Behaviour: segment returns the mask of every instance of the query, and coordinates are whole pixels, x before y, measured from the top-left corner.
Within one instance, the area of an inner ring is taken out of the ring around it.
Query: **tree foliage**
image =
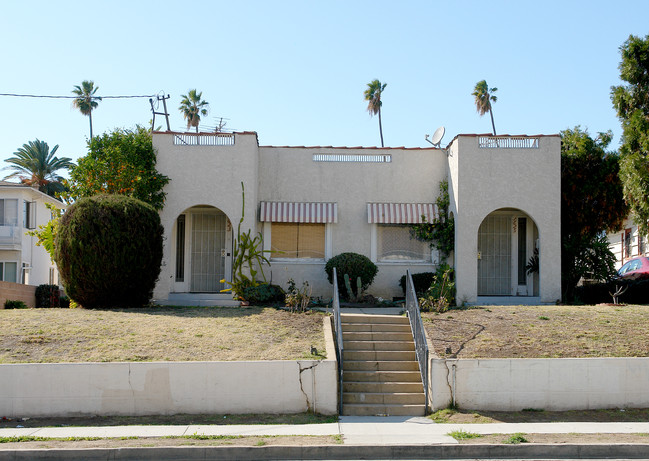
[[[81,85],[75,85],[72,91],[73,94],[77,96],[73,101],[72,105],[80,111],[80,113],[89,117],[90,131],[90,139],[93,139],[92,116],[92,112],[98,105],[98,101],[102,101],[102,98],[98,96],[94,96],[99,87],[95,87],[93,81],[84,80]]]
[[[16,177],[20,179],[22,183],[33,187],[37,187],[40,191],[52,196],[63,190],[63,186],[61,182],[62,178],[57,172],[60,170],[67,170],[73,167],[72,158],[64,157],[59,158],[55,156],[59,146],[57,145],[50,150],[49,146],[46,142],[36,139],[25,144],[14,153],[13,156],[5,160],[10,165],[4,168],[13,171],[3,179],[8,179]]]
[[[649,34],[644,39],[631,35],[620,48],[622,59],[619,65],[620,77],[627,84],[611,87],[611,100],[623,127],[622,145],[620,149],[621,159],[620,174],[624,187],[624,192],[626,200],[629,205],[641,233],[645,236],[649,235]]]
[[[433,219],[432,222],[424,222],[417,224],[411,226],[411,234],[419,240],[428,242],[431,248],[434,247],[439,251],[440,257],[440,262],[447,258],[454,249],[455,234],[454,231],[454,220],[452,216],[449,212],[450,199],[448,189],[448,181],[444,180],[439,183],[439,193],[436,202],[439,216]]]
[[[370,115],[378,115],[379,123],[381,146],[384,147],[382,128],[381,114],[382,100],[381,101],[382,94],[386,87],[387,83],[382,84],[377,78],[371,82],[367,84],[367,88],[364,93],[365,100],[368,101],[368,105],[367,109]]]
[[[202,92],[198,92],[196,88],[189,90],[187,95],[183,95],[179,109],[179,110],[183,115],[187,122],[187,130],[192,126],[195,127],[197,134],[198,132],[198,127],[202,116],[206,116],[208,113],[209,103],[202,99]]]
[[[70,201],[80,198],[100,194],[117,194],[130,196],[148,203],[158,210],[163,207],[166,194],[162,190],[170,179],[156,170],[156,157],[150,132],[138,125],[134,130],[118,129],[94,138],[88,143],[89,153],[78,160],[78,165],[71,170],[69,185],[70,190],[66,198]]]
[[[608,244],[601,243],[605,233],[619,228],[628,212],[624,199],[622,184],[619,177],[619,163],[617,154],[606,150],[612,138],[611,132],[601,133],[593,140],[586,130],[576,127],[562,131],[561,180],[562,270],[564,293],[564,299],[571,300],[574,288],[582,277],[592,278],[604,280],[612,274],[613,266],[607,262],[612,255],[608,249]]]
[[[494,121],[492,103],[497,101],[497,97],[494,93],[499,89],[495,88],[489,88],[485,79],[477,83],[472,94],[475,99],[476,109],[480,116],[482,116],[489,112],[491,119],[494,137],[496,135],[496,131]]]
[[[138,307],[148,303],[160,271],[163,230],[158,213],[150,205],[130,197],[115,195],[98,195],[80,199],[68,208],[60,221],[55,243],[55,258],[66,292],[71,299],[87,308],[122,307]]]

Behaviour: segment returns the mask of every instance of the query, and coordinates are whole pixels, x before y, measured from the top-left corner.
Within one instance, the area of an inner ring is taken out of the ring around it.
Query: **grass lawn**
[[[422,316],[432,352],[440,357],[477,358],[553,358],[576,357],[649,357],[649,306],[631,305],[626,306],[596,305],[592,306],[493,306],[451,310],[440,314],[423,312]]]
[[[216,361],[316,359],[325,357],[323,326],[323,313],[298,314],[272,308],[248,307],[236,308],[188,307],[153,307],[141,309],[89,310],[81,309],[42,309],[0,310],[0,363],[106,362],[129,361]],[[318,356],[311,355],[311,346],[316,346]]]

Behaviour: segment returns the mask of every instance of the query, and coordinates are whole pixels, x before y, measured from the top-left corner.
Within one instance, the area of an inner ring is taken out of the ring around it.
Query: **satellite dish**
[[[445,128],[444,126],[440,126],[434,133],[431,140],[431,144],[439,148],[440,146],[441,141],[445,133]]]

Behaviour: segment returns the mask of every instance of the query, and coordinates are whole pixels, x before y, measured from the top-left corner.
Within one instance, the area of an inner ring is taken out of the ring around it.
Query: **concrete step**
[[[341,314],[341,321],[343,324],[348,323],[361,323],[378,324],[382,323],[393,324],[409,324],[409,320],[407,317],[398,315],[378,315],[356,314]],[[343,328],[344,331],[344,325]]]
[[[348,350],[353,351],[415,351],[415,346],[412,340],[410,342],[402,341],[343,341],[343,347],[346,352]]]
[[[350,361],[417,361],[415,350],[407,351],[393,351],[361,350],[349,350],[345,349],[343,352],[343,363]]]
[[[351,332],[343,330],[343,341],[400,341],[413,342],[413,337],[411,331],[401,332]]]
[[[425,395],[422,393],[374,393],[352,392],[345,392],[343,395],[343,404],[367,404],[414,405],[421,405],[425,404]]]
[[[421,383],[421,375],[419,371],[344,371],[343,377],[345,381],[354,382],[417,382]]]
[[[425,405],[375,405],[353,404],[343,404],[343,410],[342,414],[346,416],[425,416]]]
[[[409,324],[399,323],[400,324],[379,323],[375,324],[369,323],[346,323],[342,328],[344,332],[398,332],[411,333],[411,328]]]
[[[359,382],[343,381],[343,392],[379,393],[423,393],[423,386],[421,381],[417,382]]]
[[[343,362],[343,370],[346,371],[415,371],[419,372],[419,365],[417,361],[403,361],[399,360],[377,361],[353,360],[348,360]]]

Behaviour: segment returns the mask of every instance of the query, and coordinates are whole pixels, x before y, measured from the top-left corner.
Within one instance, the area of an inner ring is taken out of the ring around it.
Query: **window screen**
[[[424,260],[429,261],[431,257],[431,253],[428,243],[417,240],[410,235],[410,226],[395,224],[377,224],[377,259],[380,261],[411,261],[415,260],[420,261]]]
[[[312,258],[323,259],[325,255],[325,224],[299,223],[272,223],[271,228],[271,250],[276,253],[270,255],[274,258]]]

